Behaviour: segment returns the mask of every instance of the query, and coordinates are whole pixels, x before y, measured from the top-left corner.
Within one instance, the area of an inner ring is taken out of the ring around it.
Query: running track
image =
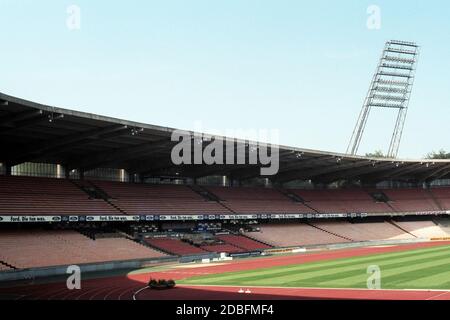
[[[0,299],[65,300],[129,300],[134,298],[138,300],[251,300],[294,299],[375,299],[430,300],[450,300],[450,291],[406,290],[371,290],[349,289],[330,289],[258,287],[243,288],[252,293],[237,293],[241,288],[230,286],[189,286],[179,285],[175,289],[164,291],[142,290],[150,278],[181,279],[204,274],[211,274],[287,265],[318,261],[369,255],[379,253],[394,252],[450,244],[450,242],[429,242],[425,243],[386,247],[379,247],[357,248],[306,254],[261,258],[245,260],[238,260],[217,265],[192,268],[178,268],[165,271],[135,274],[114,277],[91,279],[82,281],[82,289],[69,291],[64,282],[3,288],[0,288]]]

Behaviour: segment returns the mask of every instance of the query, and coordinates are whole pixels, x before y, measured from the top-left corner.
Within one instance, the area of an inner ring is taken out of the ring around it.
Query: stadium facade
[[[241,185],[250,180],[261,178],[260,169],[261,165],[253,164],[220,165],[216,164],[177,165],[171,162],[171,150],[176,144],[170,137],[175,129],[117,119],[39,104],[0,93],[0,128],[2,143],[2,151],[0,158],[3,174],[23,174],[58,177],[75,178],[91,177],[121,181],[133,181],[137,182],[167,178],[174,181],[195,183],[205,177],[227,177],[218,181],[220,185]],[[411,186],[418,186],[450,178],[450,160],[413,160],[373,158],[283,146],[279,146],[279,171],[264,182],[276,186],[281,186],[297,181],[310,182],[315,186],[324,186],[340,181],[359,184],[363,186],[375,186],[379,183],[389,181]],[[246,159],[251,157],[252,147],[258,142],[234,139],[235,151],[244,150]],[[193,139],[197,136],[215,137],[203,133],[187,132]],[[227,141],[232,138],[219,137]]]
[[[279,171],[272,176],[261,176],[262,164],[241,161],[234,165],[218,164],[174,164],[170,155],[177,142],[170,138],[175,129],[117,119],[50,106],[0,94],[0,138],[2,142],[0,177],[0,279],[19,279],[39,275],[64,274],[66,265],[77,264],[89,271],[123,268],[136,268],[150,263],[176,260],[191,261],[214,258],[223,253],[233,256],[242,256],[291,252],[306,248],[329,248],[429,241],[450,239],[449,215],[450,211],[450,160],[418,160],[374,158],[276,145],[279,155]],[[252,152],[261,152],[259,142],[220,137],[225,141],[233,141],[233,157],[243,154],[247,160],[252,157]],[[198,132],[185,132],[194,140],[199,136],[215,138]],[[208,138],[199,142],[204,147]]]

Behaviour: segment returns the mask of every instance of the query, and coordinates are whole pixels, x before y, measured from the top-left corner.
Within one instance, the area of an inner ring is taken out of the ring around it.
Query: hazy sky
[[[196,121],[202,121],[205,131],[216,129],[279,129],[281,144],[299,147],[344,152],[386,40],[395,39],[416,42],[422,46],[416,80],[399,156],[407,158],[421,157],[430,151],[442,148],[450,150],[450,43],[450,3],[446,1],[416,1],[408,0],[384,1],[344,0],[314,1],[214,0],[114,1],[0,0],[0,92],[52,105],[153,124],[193,130]],[[373,110],[359,153],[381,149],[386,152],[394,125],[394,110]],[[369,5],[377,5],[381,10],[381,29],[367,28]],[[80,8],[80,29],[69,28],[67,7],[74,4]]]

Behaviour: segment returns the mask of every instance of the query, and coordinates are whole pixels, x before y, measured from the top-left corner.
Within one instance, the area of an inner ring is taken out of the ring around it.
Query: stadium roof
[[[62,164],[68,168],[87,171],[97,168],[116,168],[125,169],[130,173],[137,173],[143,176],[174,176],[195,178],[214,175],[226,175],[243,180],[260,176],[260,165],[245,164],[241,165],[174,165],[171,160],[171,149],[177,142],[171,141],[171,133],[176,129],[123,120],[45,105],[10,96],[0,93],[0,139],[1,145],[0,162],[13,166],[25,162],[37,162]],[[386,180],[421,182],[450,177],[450,160],[409,160],[372,158],[283,146],[279,146],[280,162],[279,173],[271,177],[272,181],[281,183],[296,180],[310,180],[323,183],[328,183],[340,180],[362,180],[368,182],[376,182]],[[249,152],[249,141],[236,140],[236,146],[245,146],[247,160]]]

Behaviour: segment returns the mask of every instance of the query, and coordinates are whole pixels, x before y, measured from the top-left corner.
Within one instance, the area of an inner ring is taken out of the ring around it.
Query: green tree
[[[446,150],[442,149],[438,151],[439,152],[433,151],[431,152],[426,155],[426,158],[429,159],[450,159],[450,153],[445,151]]]
[[[384,155],[384,153],[380,150],[376,150],[372,153],[366,153],[366,157],[375,158],[385,158],[388,156]]]

